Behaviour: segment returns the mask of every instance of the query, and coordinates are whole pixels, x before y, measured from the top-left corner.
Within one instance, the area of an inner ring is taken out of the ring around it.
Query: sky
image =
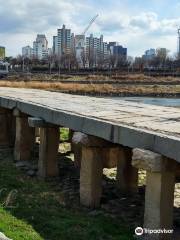
[[[21,48],[28,45],[32,46],[32,43],[35,39],[37,34],[46,34],[50,48],[52,45],[52,37],[57,34],[57,28],[61,28],[63,23],[76,34],[81,34],[91,20],[96,14],[100,14],[96,21],[87,32],[88,36],[91,32],[96,36],[104,35],[104,41],[116,41],[128,49],[128,56],[141,56],[146,49],[153,48],[164,47],[171,51],[172,56],[177,50],[177,29],[180,25],[180,0],[104,0],[19,0],[0,0],[0,45],[5,46],[7,55],[14,56],[21,53]]]

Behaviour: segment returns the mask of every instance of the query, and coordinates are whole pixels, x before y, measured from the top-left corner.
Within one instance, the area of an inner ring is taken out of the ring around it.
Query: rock
[[[135,148],[134,150],[133,148],[132,165],[136,168],[143,169],[148,171],[159,172],[162,170],[163,161],[163,157],[159,154],[152,152],[151,151],[137,148]]]
[[[34,164],[36,165],[32,165],[31,168],[33,170],[38,170],[38,165]]]
[[[27,175],[32,177],[33,176],[37,175],[35,174],[37,173],[33,170],[29,170],[28,172],[27,170]]]
[[[102,210],[109,211],[111,210],[111,206],[108,204],[102,204],[101,207]]]
[[[16,167],[21,168],[25,168],[30,167],[30,163],[26,161],[19,161],[15,163]]]
[[[72,143],[76,144],[77,145],[83,145],[87,147],[92,147],[103,146],[101,147],[105,146],[109,146],[110,143],[109,142],[104,140],[100,138],[89,135],[79,132],[74,132],[72,139]]]
[[[91,211],[87,214],[90,216],[97,216],[103,213],[102,211],[92,210],[94,211]]]
[[[13,240],[11,239],[7,238],[4,234],[0,232],[0,240]]]

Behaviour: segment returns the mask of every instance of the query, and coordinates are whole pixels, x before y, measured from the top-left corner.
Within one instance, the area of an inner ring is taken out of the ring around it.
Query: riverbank
[[[115,184],[108,183],[104,179],[104,204],[99,210],[93,210],[82,207],[79,203],[79,172],[74,166],[69,156],[64,157],[62,153],[59,153],[58,160],[60,168],[60,174],[59,179],[52,179],[45,182],[40,180],[35,176],[27,176],[26,170],[16,166],[13,160],[12,151],[9,149],[0,148],[0,169],[1,167],[0,183],[2,188],[0,198],[0,232],[2,232],[8,237],[14,240],[42,240],[46,239],[55,240],[59,239],[64,240],[70,239],[75,240],[82,240],[86,239],[91,240],[97,239],[98,240],[103,239],[120,240],[118,239],[128,240],[133,239],[134,227],[141,224],[139,217],[133,217],[138,214],[135,206],[132,213],[130,206],[132,204],[130,199],[127,204],[129,215],[124,219],[125,210],[122,207],[119,212],[116,204],[112,209],[110,202],[112,197],[108,195],[113,186],[115,192]],[[142,208],[141,199],[138,196],[138,206]],[[122,206],[122,200],[119,196],[119,202]],[[110,211],[114,209],[114,214]],[[130,219],[131,226],[128,221]],[[35,160],[37,163],[37,159],[32,159]],[[116,194],[113,192],[113,196]]]
[[[160,84],[156,84],[150,83],[149,85],[145,84],[122,84],[93,84],[95,83],[82,84],[76,83],[74,80],[74,83],[51,82],[35,81],[18,81],[0,80],[0,87],[4,87],[27,88],[42,89],[44,90],[57,91],[65,93],[78,94],[82,95],[103,96],[108,96],[131,97],[135,96],[150,97],[167,97],[165,98],[172,97],[180,97],[180,84],[170,85]]]
[[[153,77],[153,76],[142,74],[135,74],[137,73],[132,74],[118,73],[120,74],[115,73],[112,73],[108,75],[95,74],[79,75],[60,74],[62,75],[55,74],[51,74],[23,73],[12,73],[7,76],[6,81],[30,81],[37,82],[41,81],[42,82],[48,82],[53,83],[51,82],[72,83],[85,83],[104,84],[102,83],[129,84],[137,83],[150,84],[154,83],[159,84],[180,84],[180,77],[172,77],[163,76],[165,77],[159,76]]]

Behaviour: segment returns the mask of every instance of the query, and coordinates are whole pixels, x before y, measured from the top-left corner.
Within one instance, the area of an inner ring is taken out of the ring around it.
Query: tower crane
[[[98,14],[92,18],[88,25],[83,32],[82,35],[85,35],[87,31],[88,31],[91,26],[95,21],[99,15]]]
[[[81,62],[82,60],[81,51],[82,51],[82,45],[83,45],[84,48],[84,44],[83,43],[81,46],[81,41],[83,41],[84,43],[85,39],[85,35],[91,26],[95,21],[99,15],[98,14],[94,16],[91,20],[88,25],[84,30],[81,35],[77,35],[77,37],[76,41],[75,46],[77,46],[77,48],[80,48],[80,52],[81,52],[79,55],[80,55],[79,58]]]
[[[88,25],[81,34],[82,35],[76,35],[80,37],[79,40],[77,37],[77,45],[80,43],[81,39],[82,36],[86,36],[85,35],[91,26],[95,21],[99,15],[98,14],[94,16],[91,20]]]
[[[180,26],[178,29],[178,59],[180,59]]]

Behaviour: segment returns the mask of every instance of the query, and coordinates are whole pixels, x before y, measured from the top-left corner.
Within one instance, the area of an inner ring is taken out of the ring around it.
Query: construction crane
[[[97,15],[93,17],[93,18],[83,32],[82,35],[85,35],[87,31],[88,31],[91,26],[95,21],[99,15],[97,13]]]
[[[82,33],[81,35],[76,35],[75,43],[75,47],[78,52],[79,50],[79,59],[82,63],[82,49],[84,48],[85,44],[85,35],[91,26],[97,18],[99,16],[97,13],[97,15],[93,17],[91,21],[90,21],[88,25]],[[83,51],[84,53],[84,50]]]
[[[178,59],[180,59],[180,28],[178,28]]]

